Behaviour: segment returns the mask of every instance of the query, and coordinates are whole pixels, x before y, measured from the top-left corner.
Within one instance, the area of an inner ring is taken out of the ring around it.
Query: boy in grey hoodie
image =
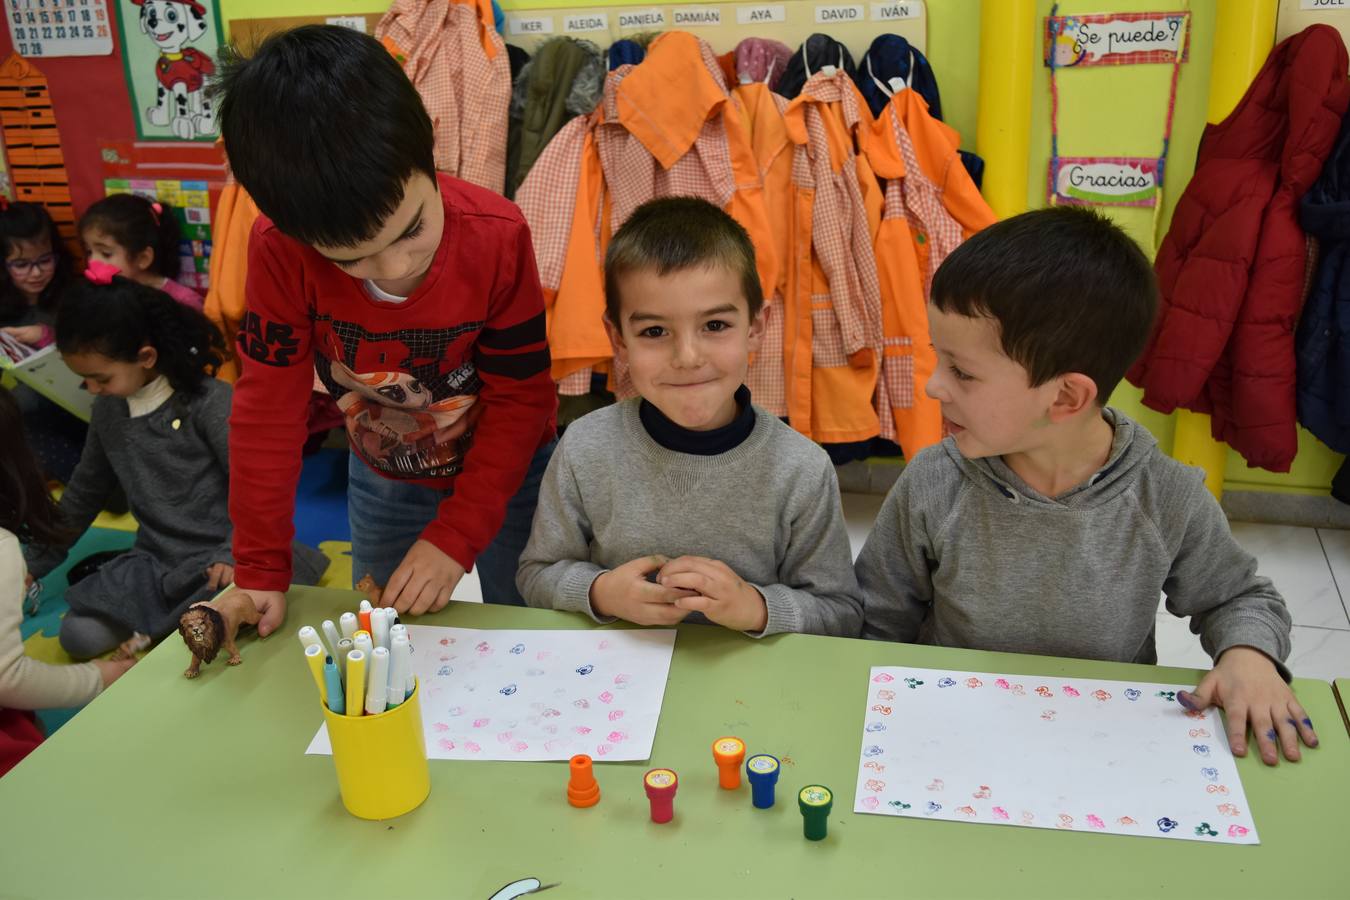
[[[1316,746],[1312,724],[1286,684],[1291,621],[1282,598],[1235,540],[1201,473],[1162,454],[1148,431],[1103,404],[1145,343],[1156,311],[1157,291],[1151,265],[1129,237],[1096,212],[1066,207],[1030,212],[998,223],[970,239],[946,259],[933,279],[928,313],[939,366],[924,389],[941,403],[948,438],[916,455],[890,493],[855,567],[865,598],[865,638],[1150,664],[1156,662],[1154,623],[1161,592],[1172,614],[1187,617],[1216,666],[1181,702],[1190,708],[1225,707],[1232,752],[1245,756],[1249,724],[1265,763],[1299,759],[1299,741]]]

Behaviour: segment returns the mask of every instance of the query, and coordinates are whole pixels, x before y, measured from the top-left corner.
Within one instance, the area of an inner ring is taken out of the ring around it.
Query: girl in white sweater
[[[20,544],[64,544],[69,540],[35,458],[24,437],[20,410],[7,389],[0,390],[0,466],[0,776],[14,766],[43,739],[30,710],[84,705],[125,672],[136,660],[97,660],[75,665],[50,665],[25,656],[20,630],[23,614],[23,600],[30,582]]]

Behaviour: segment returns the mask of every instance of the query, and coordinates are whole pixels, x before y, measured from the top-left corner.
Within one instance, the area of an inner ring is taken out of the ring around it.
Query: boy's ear
[[[1095,381],[1087,375],[1074,372],[1058,377],[1058,388],[1048,414],[1051,423],[1057,424],[1075,416],[1087,409],[1095,406],[1098,392]]]
[[[158,360],[158,355],[156,347],[145,345],[138,351],[137,358],[137,364],[148,370],[154,368]]]
[[[627,356],[627,348],[623,338],[621,329],[609,318],[608,314],[603,314],[602,319],[615,356],[626,365],[628,361]]]
[[[767,312],[767,305],[762,305],[750,322],[748,336],[749,345],[748,349],[752,355],[759,351],[766,328]]]

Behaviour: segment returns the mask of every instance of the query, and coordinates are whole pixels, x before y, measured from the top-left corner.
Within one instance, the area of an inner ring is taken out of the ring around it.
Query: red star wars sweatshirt
[[[234,525],[235,582],[245,589],[284,591],[290,584],[294,502],[306,432],[306,409],[316,373],[344,413],[352,450],[381,476],[452,491],[421,536],[469,569],[504,521],[506,504],[522,482],[534,452],[555,435],[556,395],[551,375],[543,300],[528,228],[518,209],[502,197],[442,174],[439,183],[446,223],[434,261],[418,288],[399,304],[376,302],[362,284],[308,246],[281,234],[265,216],[256,222],[249,245],[246,313],[237,339],[244,370],[236,385],[230,425],[230,515]]]

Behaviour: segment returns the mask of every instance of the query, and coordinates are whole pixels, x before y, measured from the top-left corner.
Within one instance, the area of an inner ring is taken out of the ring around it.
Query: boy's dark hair
[[[1026,369],[1031,386],[1039,386],[1060,375],[1075,372],[1087,375],[1097,384],[1097,405],[1103,405],[1143,348],[1150,333],[1158,305],[1158,289],[1151,264],[1135,242],[1106,217],[1086,208],[1066,206],[1028,212],[997,223],[970,238],[947,257],[933,277],[930,300],[939,311],[970,317],[989,317],[998,324],[1003,352]]]
[[[604,264],[606,316],[617,328],[620,324],[621,302],[617,279],[630,271],[653,270],[659,275],[696,268],[724,267],[739,277],[752,321],[763,307],[763,295],[756,264],[754,246],[745,229],[731,216],[707,201],[691,197],[670,197],[647,202],[638,208],[614,235],[608,247]]]
[[[74,270],[74,262],[69,248],[59,233],[58,228],[45,208],[39,204],[24,202],[12,202],[0,211],[0,259],[8,259],[18,241],[35,241],[47,235],[56,258],[52,279],[39,297],[38,308],[47,313],[54,313],[58,301]],[[15,285],[6,266],[0,265],[0,326],[8,325],[21,318],[28,311],[27,301]]]
[[[373,37],[340,26],[306,25],[268,37],[250,58],[222,47],[220,72],[211,85],[231,172],[280,231],[303,243],[350,248],[373,238],[402,201],[407,179],[420,172],[435,180],[433,125],[414,87],[390,52]]]
[[[38,460],[30,448],[25,435],[21,410],[9,390],[0,386],[0,434],[6,435],[0,442],[0,527],[15,534],[22,543],[44,546],[66,546],[76,536],[62,518],[49,491]]]
[[[133,194],[120,193],[107,196],[91,205],[80,220],[80,233],[92,228],[103,232],[133,257],[148,247],[155,251],[151,270],[167,278],[176,279],[181,275],[180,243],[182,234],[170,204],[161,203],[158,211],[153,207],[155,202]]]
[[[95,352],[117,361],[136,362],[141,347],[152,346],[159,354],[155,368],[168,379],[175,392],[198,393],[204,380],[220,366],[225,348],[223,337],[213,324],[200,312],[173,299],[163,292],[118,275],[107,285],[95,284],[84,278],[76,278],[59,306],[55,329],[57,349],[63,354]]]

